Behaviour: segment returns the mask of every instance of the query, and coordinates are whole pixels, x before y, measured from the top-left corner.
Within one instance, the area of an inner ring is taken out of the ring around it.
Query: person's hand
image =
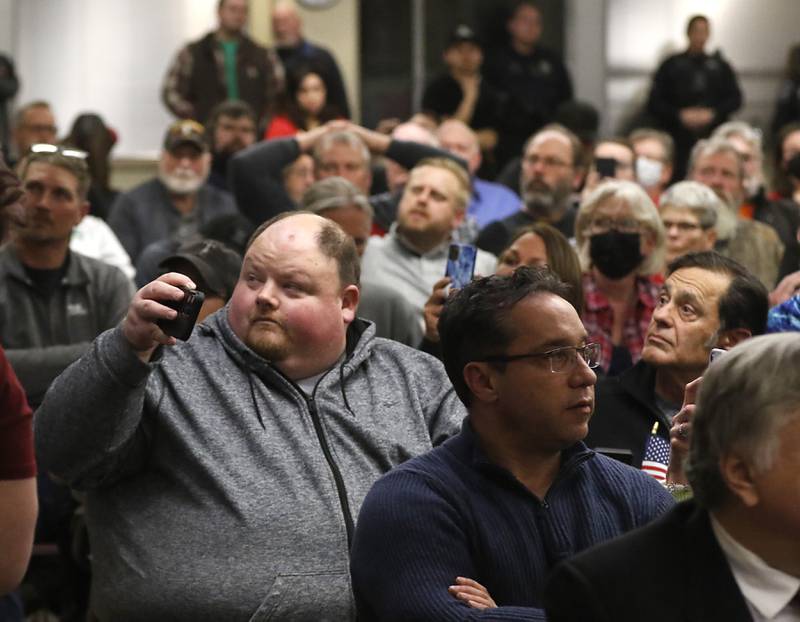
[[[311,151],[318,140],[325,134],[332,130],[327,123],[305,132],[299,132],[295,135],[295,139],[297,142],[302,153],[307,153]]]
[[[380,119],[376,126],[376,131],[382,134],[391,135],[392,131],[399,125],[404,121],[397,117],[389,117],[391,118]]]
[[[157,324],[160,319],[170,320],[178,316],[176,311],[158,302],[168,300],[180,301],[185,294],[181,288],[195,289],[195,285],[187,276],[172,272],[164,275],[142,287],[134,296],[122,324],[123,334],[141,360],[147,363],[158,345],[176,345],[176,339],[165,334]]]
[[[697,395],[702,382],[702,376],[686,384],[682,409],[673,417],[670,432],[670,462],[667,475],[667,482],[678,484],[687,484],[684,469],[685,461],[689,451],[692,424],[691,420],[694,414]]]
[[[709,108],[699,107],[688,107],[680,110],[679,115],[682,124],[687,128],[691,130],[698,130],[703,128],[710,124],[713,119],[713,110]]]
[[[800,271],[796,271],[784,277],[773,291],[769,295],[769,301],[770,307],[776,306],[794,296],[800,288]]]
[[[424,306],[425,338],[430,341],[435,343],[439,343],[438,322],[444,304],[447,298],[447,287],[451,282],[451,278],[446,276],[440,279],[434,284],[431,295],[426,302]]]
[[[479,74],[471,74],[469,75],[458,76],[456,79],[462,91],[464,98],[475,100],[478,97],[481,78]]]
[[[382,154],[387,150],[392,139],[388,135],[375,131],[366,128],[346,120],[335,120],[327,123],[326,126],[331,128],[331,131],[349,131],[354,133],[362,139],[370,151],[375,154]]]
[[[466,602],[471,608],[480,609],[496,608],[497,606],[486,588],[477,582],[469,578],[463,577],[456,577],[456,585],[448,586],[448,591],[455,597]]]

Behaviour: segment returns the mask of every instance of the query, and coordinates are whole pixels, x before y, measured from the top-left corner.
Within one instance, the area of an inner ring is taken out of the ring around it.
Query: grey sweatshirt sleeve
[[[93,342],[89,350],[54,381],[35,417],[34,424],[37,458],[45,471],[49,471],[77,489],[98,487],[113,479],[141,468],[144,461],[147,436],[143,421],[146,388],[152,365],[142,364],[126,340],[121,328],[117,327],[104,333]]]

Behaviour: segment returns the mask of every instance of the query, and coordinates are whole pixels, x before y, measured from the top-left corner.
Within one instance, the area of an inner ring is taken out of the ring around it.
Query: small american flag
[[[657,435],[659,422],[655,422],[647,441],[643,460],[641,470],[652,476],[661,483],[665,485],[668,467],[670,460],[670,446],[669,441]]]

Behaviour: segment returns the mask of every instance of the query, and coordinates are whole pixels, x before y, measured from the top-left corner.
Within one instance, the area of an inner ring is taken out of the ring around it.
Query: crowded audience
[[[26,77],[0,56],[0,622],[151,620],[667,620],[800,620],[798,356],[800,320],[800,45],[791,42],[783,80],[769,120],[748,114],[736,68],[708,43],[716,26],[707,15],[687,15],[685,47],[665,54],[651,70],[637,119],[619,125],[605,103],[575,100],[570,68],[550,36],[559,26],[545,5],[529,0],[496,3],[486,24],[457,12],[433,26],[432,73],[416,73],[405,117],[361,123],[353,75],[340,69],[339,43],[321,35],[304,2],[273,0],[264,14],[271,45],[256,42],[248,0],[216,0],[211,27],[195,41],[172,41],[150,96],[172,118],[160,120],[148,173],[132,170],[119,150],[124,120],[88,100],[69,122],[59,97],[31,92],[28,102],[13,99]],[[660,563],[681,597],[650,576]]]

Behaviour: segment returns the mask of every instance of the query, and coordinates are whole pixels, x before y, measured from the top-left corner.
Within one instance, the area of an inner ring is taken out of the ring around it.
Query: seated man
[[[631,465],[641,467],[646,446],[655,423],[659,423],[656,433],[668,441],[672,417],[681,409],[686,384],[700,376],[707,367],[711,347],[729,349],[744,339],[765,332],[768,306],[767,292],[757,278],[738,263],[713,251],[685,254],[670,264],[645,339],[641,360],[620,376],[605,378],[598,383],[596,413],[590,425],[586,443],[592,448],[610,448],[631,451]]]
[[[423,308],[435,283],[445,275],[448,251],[454,232],[462,221],[470,195],[470,185],[466,170],[451,160],[440,158],[425,159],[413,169],[404,190],[398,210],[397,220],[385,237],[373,237],[364,254],[362,268],[365,280],[382,283],[401,293],[416,310],[422,327]],[[496,257],[479,249],[475,266],[475,275],[489,275],[495,271]]]
[[[507,247],[517,230],[524,226],[537,222],[543,222],[553,226],[569,239],[574,237],[575,220],[577,213],[577,204],[572,192],[580,186],[584,176],[583,151],[579,138],[567,128],[558,124],[549,124],[531,136],[523,147],[520,180],[520,195],[522,199],[522,209],[503,219],[491,223],[482,230],[476,242],[478,247],[494,254],[498,254]]]
[[[503,185],[481,179],[476,176],[482,159],[478,136],[461,120],[452,119],[444,122],[439,126],[437,133],[441,146],[466,162],[471,176],[472,188],[472,197],[466,211],[467,219],[474,221],[477,230],[481,229],[491,222],[503,219],[519,211],[521,207],[521,200],[518,195]]]
[[[372,209],[366,197],[352,183],[339,176],[328,178],[315,182],[302,198],[301,208],[334,221],[349,235],[353,238],[359,256],[363,255],[367,245],[372,225]],[[383,283],[362,279],[358,316],[374,323],[377,336],[392,339],[416,348],[422,340],[422,330],[415,310],[400,293]]]
[[[707,185],[720,197],[726,209],[720,210],[717,222],[717,241],[715,247],[719,252],[739,262],[759,278],[768,289],[772,289],[781,278],[798,267],[782,269],[784,246],[775,230],[764,223],[742,217],[739,212],[745,198],[744,178],[745,172],[744,163],[732,143],[718,139],[698,141],[692,151],[687,178]]]
[[[460,434],[433,451],[400,465],[376,483],[363,503],[353,544],[351,570],[359,617],[370,620],[468,620],[470,594],[452,586],[459,577],[470,577],[485,586],[500,608],[495,619],[544,620],[541,595],[548,572],[557,562],[581,550],[650,522],[672,505],[672,497],[650,477],[590,450],[582,443],[593,409],[598,347],[587,342],[587,334],[574,308],[564,298],[568,287],[547,270],[522,267],[509,276],[476,279],[448,300],[439,323],[445,368],[469,414]]]
[[[664,622],[677,620],[774,621],[800,620],[800,528],[798,474],[800,467],[800,335],[761,336],[744,342],[712,365],[704,376],[694,416],[688,468],[694,499],[681,504],[655,523],[570,559],[555,570],[545,591],[545,606],[550,622]],[[655,563],[659,578],[653,577]]]
[[[628,137],[636,156],[636,180],[646,191],[655,204],[659,206],[659,199],[668,186],[673,173],[674,142],[669,134],[653,128],[640,128],[633,131]]]
[[[231,195],[214,187],[207,183],[210,167],[211,157],[204,127],[190,119],[173,123],[167,130],[159,162],[158,176],[118,196],[111,208],[109,223],[135,265],[144,248],[153,242],[173,236],[186,240],[196,233],[201,225],[223,214],[236,213],[237,208]]]
[[[347,566],[355,516],[372,482],[392,467],[439,444],[456,430],[464,414],[438,360],[395,342],[374,338],[374,328],[355,318],[359,295],[359,262],[352,240],[334,222],[309,213],[287,214],[263,224],[252,236],[230,303],[197,326],[189,341],[178,344],[158,327],[157,320],[175,318],[175,311],[157,302],[182,299],[182,288],[196,285],[188,277],[170,272],[138,291],[122,324],[100,336],[88,353],[57,380],[36,415],[35,434],[40,465],[87,493],[87,520],[93,559],[93,609],[99,619],[249,620],[263,618],[352,620],[355,614]]]

